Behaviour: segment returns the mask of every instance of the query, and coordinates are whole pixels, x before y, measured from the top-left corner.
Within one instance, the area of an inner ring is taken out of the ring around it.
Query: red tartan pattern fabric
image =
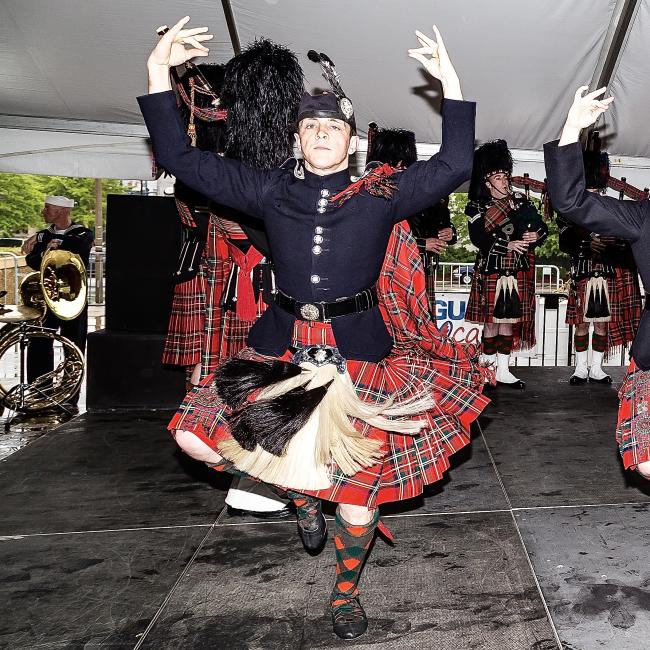
[[[233,265],[224,233],[224,225],[218,217],[211,215],[206,246],[199,271],[196,277],[187,282],[176,285],[162,360],[166,365],[193,366],[200,362],[202,379],[214,371],[219,362],[236,354],[244,348],[250,327],[255,323],[240,320],[233,311],[223,312],[221,302]],[[266,307],[261,298],[258,302],[258,317]],[[184,215],[183,205],[177,202],[182,219]]]
[[[633,360],[631,360],[624,382],[619,391],[619,400],[620,398],[616,438],[625,469],[636,469],[639,463],[650,461],[650,371],[643,371],[638,368]]]
[[[643,308],[638,276],[627,269],[615,268],[616,277],[607,279],[608,290],[612,319],[607,323],[608,329],[608,335],[606,355],[616,348],[632,342],[639,326]],[[584,307],[588,278],[583,278],[576,283],[575,290],[569,291],[566,314],[566,323],[574,326],[584,322]]]
[[[369,401],[384,401],[391,395],[398,401],[406,399],[424,387],[432,391],[436,406],[419,418],[426,418],[427,426],[417,437],[389,433],[361,422],[354,423],[363,434],[383,441],[384,456],[377,464],[348,478],[335,466],[330,467],[331,488],[308,493],[326,500],[374,507],[382,503],[412,498],[420,494],[425,485],[439,480],[448,468],[450,455],[469,443],[469,426],[490,402],[481,392],[486,371],[473,363],[474,349],[456,344],[438,331],[429,316],[423,269],[415,241],[407,228],[400,224],[394,229],[378,284],[382,312],[388,326],[395,335],[396,345],[390,355],[379,363],[348,361],[348,371],[360,398]],[[226,411],[213,387],[212,378],[208,376],[200,387],[190,392],[168,427],[191,431],[214,449],[229,435]],[[298,347],[321,343],[335,345],[334,335],[329,324],[296,321],[292,345]],[[247,348],[239,356],[252,359],[266,358]],[[282,358],[288,361],[292,355],[288,352]]]
[[[530,267],[529,271],[520,271],[516,275],[522,310],[521,322],[513,324],[513,351],[529,349],[535,346],[535,320],[536,306],[535,283],[535,262],[533,253],[529,253]],[[475,264],[471,288],[465,315],[465,321],[482,324],[493,323],[493,310],[496,297],[496,286],[499,278],[497,274],[485,274],[480,271],[478,264]]]

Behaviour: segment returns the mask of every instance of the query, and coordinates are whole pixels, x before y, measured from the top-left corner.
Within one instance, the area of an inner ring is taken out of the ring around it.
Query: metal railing
[[[440,262],[434,270],[436,284],[436,288],[440,290],[456,291],[459,290],[469,290],[474,272],[474,263],[444,262]],[[536,273],[536,283],[535,287],[537,292],[546,292],[556,290],[560,288],[562,281],[559,267],[554,265],[546,265],[542,264],[535,267]]]
[[[0,254],[0,265],[1,271],[0,286],[0,290],[8,292],[2,300],[7,303],[14,304],[18,304],[19,286],[19,274],[20,276],[19,261],[20,257],[16,254],[8,251],[2,251]]]

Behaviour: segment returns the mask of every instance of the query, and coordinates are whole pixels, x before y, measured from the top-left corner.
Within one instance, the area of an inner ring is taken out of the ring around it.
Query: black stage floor
[[[617,403],[615,387],[568,387],[566,368],[526,368],[519,371],[530,387],[524,392],[493,391],[494,403],[476,430],[471,448],[457,455],[451,473],[424,498],[385,510],[386,522],[397,538],[395,549],[378,540],[362,580],[363,601],[370,617],[370,631],[355,642],[338,641],[331,633],[326,604],[334,575],[332,547],[314,559],[303,552],[293,522],[263,523],[229,518],[223,507],[227,480],[178,455],[164,428],[167,414],[86,414],[45,435],[0,463],[0,648],[18,649],[170,648],[244,650],[333,648],[531,650],[641,649],[650,647],[650,569],[648,561],[650,484],[623,474],[613,438]]]

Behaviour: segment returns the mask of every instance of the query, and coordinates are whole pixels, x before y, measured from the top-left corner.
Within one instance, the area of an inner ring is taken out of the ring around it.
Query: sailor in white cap
[[[27,264],[36,271],[40,270],[43,257],[48,250],[59,249],[78,254],[87,268],[89,263],[90,252],[94,242],[94,234],[82,224],[72,222],[71,213],[75,203],[73,199],[63,196],[46,196],[42,215],[48,227],[38,232],[27,240],[22,248]],[[30,383],[42,375],[52,371],[54,364],[52,340],[37,337],[30,342],[27,358],[27,375]],[[77,345],[83,353],[85,349],[87,330],[87,308],[75,320],[63,321],[48,310],[43,320],[43,327],[60,330],[61,334]],[[79,396],[72,398],[70,406],[75,407]]]

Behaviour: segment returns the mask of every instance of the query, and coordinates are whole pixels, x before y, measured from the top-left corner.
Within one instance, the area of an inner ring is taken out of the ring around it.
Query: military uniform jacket
[[[85,267],[88,268],[90,252],[94,242],[94,237],[91,230],[80,224],[72,223],[65,231],[58,231],[53,224],[47,228],[37,232],[36,243],[31,253],[26,256],[26,262],[33,270],[40,270],[42,260],[48,245],[53,241],[57,241],[59,244],[58,249],[71,252],[79,255],[83,262]]]
[[[470,176],[473,155],[475,103],[447,100],[443,101],[443,134],[440,152],[427,161],[418,162],[391,177],[398,186],[390,198],[380,198],[363,190],[341,205],[330,199],[351,184],[348,170],[320,177],[292,164],[270,171],[252,169],[240,163],[192,147],[179,115],[174,92],[167,91],[138,98],[151,138],[156,160],[181,181],[217,202],[264,220],[275,268],[277,288],[300,302],[334,301],[372,287],[377,281],[393,224],[435,203],[454,190]],[[393,342],[376,305],[369,310],[332,319],[332,328],[341,354],[349,359],[379,361],[389,353]],[[248,343],[261,354],[281,355],[290,345],[295,316],[272,304],[250,331]]]
[[[533,204],[523,195],[515,193],[506,201],[473,201],[468,203],[465,210],[468,220],[468,227],[471,243],[479,249],[479,269],[486,274],[502,274],[508,272],[527,271],[535,260],[531,253],[545,241],[548,235],[548,229]],[[530,245],[526,253],[519,253],[508,249],[508,242],[521,239],[526,229],[537,233],[538,239]],[[489,210],[497,204],[501,205],[499,222],[489,223],[487,218]]]
[[[549,197],[554,208],[566,218],[591,232],[597,232],[602,235],[612,235],[630,242],[633,256],[640,273],[644,287],[650,287],[650,201],[624,201],[590,192],[585,189],[584,169],[581,146],[576,142],[559,148],[558,141],[545,144],[544,150]],[[639,329],[632,346],[631,353],[638,367],[645,371],[650,370],[650,310],[644,309]]]

